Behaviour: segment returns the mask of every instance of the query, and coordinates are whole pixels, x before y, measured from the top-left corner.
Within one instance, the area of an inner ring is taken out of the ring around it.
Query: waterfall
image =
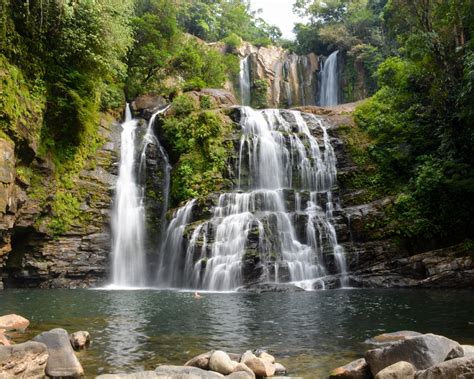
[[[127,103],[125,114],[125,119],[122,124],[120,166],[116,189],[112,221],[113,244],[112,255],[112,285],[119,287],[144,287],[147,283],[147,270],[146,253],[144,248],[145,226],[145,211],[144,207],[145,187],[143,180],[146,169],[146,150],[151,142],[156,145],[165,164],[165,170],[164,175],[165,179],[163,219],[165,215],[168,203],[170,174],[171,167],[166,153],[153,132],[153,125],[158,114],[163,113],[167,108],[159,110],[153,114],[148,123],[147,129],[141,144],[137,142],[137,131],[138,121],[132,119],[130,108]],[[137,146],[140,146],[140,151],[137,151]],[[139,156],[140,161],[136,162]]]
[[[320,118],[295,111],[264,110],[258,111],[243,106],[241,124],[242,133],[240,141],[238,164],[238,181],[235,192],[222,193],[212,211],[212,218],[197,225],[193,224],[192,211],[196,200],[191,201],[177,211],[169,226],[161,270],[161,283],[174,287],[201,288],[211,290],[233,290],[244,283],[245,261],[256,260],[260,261],[261,278],[273,282],[290,281],[306,289],[313,289],[316,283],[321,284],[321,277],[327,275],[326,261],[332,256],[341,276],[341,283],[345,286],[345,266],[344,251],[338,243],[334,223],[334,203],[332,189],[336,180],[336,159],[326,128]]]
[[[112,284],[121,287],[137,287],[144,286],[146,281],[145,268],[145,254],[143,245],[144,233],[143,227],[144,223],[143,192],[141,187],[137,182],[135,166],[136,154],[135,150],[136,142],[136,129],[138,124],[137,120],[132,120],[130,109],[128,103],[126,109],[125,120],[122,124],[120,165],[115,197],[112,224],[113,233],[112,270]]]
[[[337,59],[338,51],[335,51],[328,57],[324,63],[323,68],[321,74],[321,84],[320,97],[319,106],[333,106],[338,104],[339,100],[339,91],[338,68]]]
[[[251,101],[250,75],[250,55],[240,60],[240,68],[239,79],[240,85],[241,105],[250,105]]]

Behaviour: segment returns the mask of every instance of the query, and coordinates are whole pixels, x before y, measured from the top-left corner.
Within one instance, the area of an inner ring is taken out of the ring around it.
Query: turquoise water
[[[18,342],[28,339],[44,330],[61,327],[69,331],[88,330],[94,342],[88,350],[78,354],[89,379],[100,373],[129,372],[145,369],[152,369],[161,363],[182,364],[192,356],[213,349],[222,349],[229,352],[239,352],[260,347],[265,348],[289,369],[291,375],[309,378],[324,378],[330,370],[360,356],[369,347],[363,341],[380,333],[406,329],[441,334],[463,343],[474,344],[474,303],[471,291],[425,290],[368,290],[346,289],[338,290],[295,293],[242,294],[236,293],[205,293],[198,301],[192,297],[192,293],[150,290],[122,291],[92,290],[0,290],[0,314],[17,313],[29,319],[31,324],[27,334],[15,336]]]

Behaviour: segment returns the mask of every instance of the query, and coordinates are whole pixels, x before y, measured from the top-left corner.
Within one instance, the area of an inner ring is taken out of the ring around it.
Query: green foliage
[[[469,38],[474,30],[472,25],[474,5],[470,2],[411,2],[404,0],[392,0],[385,6],[385,15],[390,34],[399,44],[399,56],[390,58],[380,65],[376,74],[379,89],[375,95],[356,110],[355,117],[360,127],[366,130],[373,140],[369,149],[370,155],[380,168],[384,185],[391,188],[401,188],[391,215],[392,221],[398,230],[401,238],[416,248],[428,240],[441,245],[472,238],[472,230],[469,226],[474,213],[474,148],[474,130],[472,126],[472,96],[466,97],[468,93],[472,95],[472,57],[474,45]]]
[[[243,0],[217,0],[213,1],[201,0],[186,0],[181,3],[178,9],[178,21],[184,31],[206,41],[214,42],[224,39],[228,42],[230,47],[234,48],[238,46],[240,38],[257,45],[265,45],[278,41],[281,36],[281,32],[276,26],[267,24],[262,18],[257,17],[256,13],[250,11],[247,2]]]
[[[171,193],[172,201],[176,204],[194,197],[204,197],[209,193],[221,189],[225,182],[224,177],[226,165],[231,149],[227,140],[228,136],[231,132],[230,121],[226,120],[219,111],[206,109],[194,110],[194,101],[185,95],[177,97],[173,102],[174,117],[168,117],[165,121],[163,127],[166,140],[171,146],[171,154],[177,162],[172,174],[172,184]]]
[[[239,47],[242,43],[242,39],[236,34],[235,33],[231,33],[222,40],[226,45],[227,49],[232,52],[233,51]]]
[[[255,108],[262,109],[267,107],[268,106],[267,101],[267,93],[269,85],[268,85],[267,81],[263,80],[255,80],[252,87],[252,106]]]

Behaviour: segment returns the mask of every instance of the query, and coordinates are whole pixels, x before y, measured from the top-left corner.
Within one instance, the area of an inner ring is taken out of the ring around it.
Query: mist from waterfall
[[[325,60],[321,74],[321,81],[319,105],[322,106],[333,106],[339,104],[339,88],[338,51],[336,50]]]

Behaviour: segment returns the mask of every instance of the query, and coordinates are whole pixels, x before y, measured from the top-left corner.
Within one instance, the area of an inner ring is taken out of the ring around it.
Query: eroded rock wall
[[[120,138],[120,125],[110,117],[103,117],[99,126],[99,133],[104,143],[74,179],[72,191],[76,194],[80,194],[80,213],[77,219],[83,221],[74,222],[65,233],[54,234],[40,221],[43,216],[53,212],[48,203],[54,199],[54,167],[52,163],[35,156],[29,168],[38,174],[36,181],[25,179],[15,164],[21,158],[15,155],[14,143],[0,138],[0,228],[1,236],[0,259],[0,284],[9,287],[87,287],[105,280],[107,273],[111,239],[109,221],[109,215],[117,171],[118,149]],[[37,195],[40,191],[46,192],[46,200]]]

